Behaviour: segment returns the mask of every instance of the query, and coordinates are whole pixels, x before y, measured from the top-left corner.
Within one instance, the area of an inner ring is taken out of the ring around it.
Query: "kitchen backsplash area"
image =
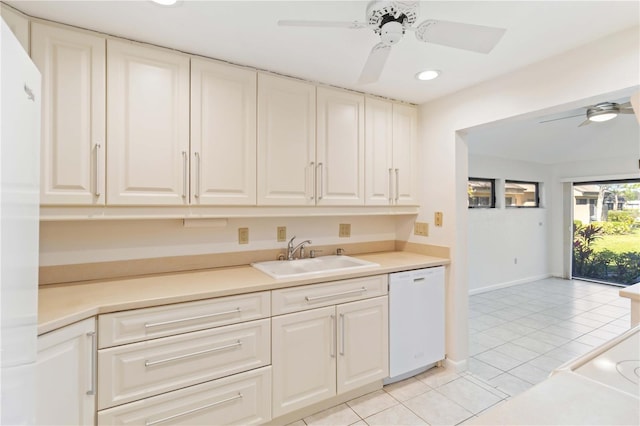
[[[296,236],[296,241],[312,240],[307,250],[320,248],[319,256],[333,254],[337,247],[345,247],[347,254],[395,250],[396,241],[407,241],[416,216],[352,216],[346,217],[254,218],[223,219],[204,223],[195,221],[186,224],[181,220],[66,221],[58,222],[40,222],[40,284],[45,284],[131,275],[155,272],[167,272],[244,264],[260,260],[274,260],[285,248],[289,239]],[[239,244],[241,228],[248,228],[248,243]],[[341,225],[350,225],[350,237],[339,237]],[[278,241],[278,227],[286,227],[285,241]]]

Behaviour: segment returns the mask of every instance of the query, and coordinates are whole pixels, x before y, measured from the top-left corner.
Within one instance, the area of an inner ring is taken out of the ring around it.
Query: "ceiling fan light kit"
[[[603,103],[587,109],[587,120],[595,122],[602,122],[610,120],[616,118],[620,111],[618,105],[613,103]]]
[[[391,47],[401,41],[406,31],[413,31],[418,41],[441,45],[479,53],[488,54],[500,40],[505,33],[506,29],[478,25],[430,19],[423,22],[414,27],[413,24],[417,21],[419,2],[415,1],[372,1],[367,4],[365,22],[351,21],[300,21],[282,20],[277,23],[283,26],[326,27],[356,29],[367,28],[380,36],[380,43],[374,46],[370,53],[359,78],[359,83],[364,84],[376,82],[379,78],[384,68]]]

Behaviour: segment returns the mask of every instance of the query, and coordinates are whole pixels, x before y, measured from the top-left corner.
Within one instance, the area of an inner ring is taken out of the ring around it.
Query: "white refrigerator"
[[[1,20],[0,46],[0,312],[0,425],[35,424],[35,364],[37,352],[37,305],[39,236],[40,116],[40,95],[41,75],[4,21]]]

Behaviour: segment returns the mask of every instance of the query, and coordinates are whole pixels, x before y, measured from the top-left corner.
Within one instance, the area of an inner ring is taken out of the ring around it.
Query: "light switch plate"
[[[340,224],[339,227],[339,237],[343,238],[347,238],[350,237],[351,233],[351,225],[349,224]]]
[[[277,229],[277,241],[280,242],[284,242],[287,240],[287,236],[286,227],[284,226],[278,226]]]
[[[443,213],[441,212],[435,212],[434,218],[434,222],[435,226],[442,227],[443,225]]]
[[[248,244],[249,240],[249,228],[238,228],[238,243],[241,244]]]

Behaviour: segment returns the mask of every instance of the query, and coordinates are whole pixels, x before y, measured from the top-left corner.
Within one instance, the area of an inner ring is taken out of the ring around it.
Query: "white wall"
[[[546,277],[550,275],[548,254],[550,198],[547,189],[551,183],[550,167],[535,163],[480,156],[470,156],[468,166],[470,177],[479,177],[496,179],[496,208],[488,209],[468,209],[468,259],[469,293],[471,294]],[[505,179],[539,182],[541,208],[505,208],[503,187]]]
[[[286,243],[276,241],[277,226],[286,226],[288,239],[296,235],[299,241],[310,238],[315,246],[345,243],[354,243],[391,240],[396,240],[396,226],[407,221],[412,222],[411,217],[389,216],[360,216],[354,217],[274,218],[230,219],[224,228],[185,228],[181,220],[97,221],[41,222],[40,266],[46,266],[189,255],[220,253],[267,249],[286,248]],[[351,223],[351,238],[338,238],[339,223]],[[238,227],[249,227],[249,244],[238,244]]]
[[[583,106],[599,95],[629,88],[639,84],[640,54],[640,27],[635,27],[504,76],[459,92],[451,96],[422,105],[420,109],[420,130],[423,189],[421,194],[422,208],[418,219],[431,222],[435,211],[443,211],[445,227],[433,229],[426,243],[451,247],[452,263],[449,273],[447,292],[447,356],[454,362],[464,362],[468,356],[468,317],[467,198],[466,189],[468,149],[462,131],[480,125],[520,115],[535,116],[540,111],[552,112]]]

